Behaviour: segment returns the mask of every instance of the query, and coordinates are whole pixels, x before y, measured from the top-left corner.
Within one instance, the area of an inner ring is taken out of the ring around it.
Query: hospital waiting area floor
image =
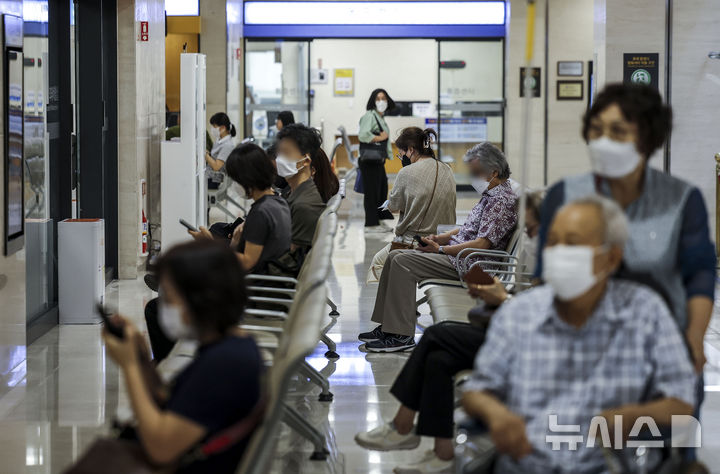
[[[369,322],[377,285],[365,285],[367,268],[374,254],[390,240],[389,234],[364,235],[361,196],[350,193],[339,213],[340,223],[333,257],[334,271],[329,281],[330,297],[338,304],[341,315],[329,335],[337,344],[340,358],[331,362],[324,357],[325,347],[320,345],[308,362],[328,376],[335,399],[330,403],[318,401],[319,388],[299,379],[290,390],[289,403],[326,435],[330,455],[326,461],[310,461],[312,446],[282,424],[278,436],[273,473],[390,473],[395,465],[418,460],[433,443],[428,437],[413,451],[383,452],[366,451],[354,443],[354,434],[373,428],[392,417],[399,404],[389,393],[390,386],[409,354],[371,354],[358,350],[357,334],[374,326]],[[129,415],[129,402],[118,368],[106,355],[100,336],[100,326],[75,326],[57,326],[28,347],[26,377],[18,381],[13,390],[0,399],[0,473],[58,473],[76,459],[97,436],[107,433],[113,419]],[[707,365],[705,370],[706,392],[701,415],[703,447],[699,451],[699,458],[714,472],[720,472],[720,316],[720,303],[716,302],[715,313],[706,338]],[[143,306],[154,296],[140,279],[114,282],[107,289],[107,303],[132,319],[144,330]],[[474,203],[472,194],[463,194],[458,198],[458,222],[462,221]],[[428,309],[423,305],[420,323],[429,323]]]

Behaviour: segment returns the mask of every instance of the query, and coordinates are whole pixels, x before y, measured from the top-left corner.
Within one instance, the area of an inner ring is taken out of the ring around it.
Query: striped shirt
[[[532,453],[517,462],[508,456],[501,456],[496,466],[496,473],[594,473],[607,471],[599,440],[594,448],[586,447],[591,418],[608,409],[661,397],[674,397],[694,407],[696,378],[686,347],[666,304],[654,291],[642,285],[624,280],[609,280],[605,294],[583,327],[576,328],[563,321],[554,309],[552,289],[547,285],[523,292],[501,307],[493,317],[485,343],[477,355],[473,377],[464,390],[493,392],[511,411],[525,418],[527,436],[533,448]],[[579,425],[583,439],[577,450],[570,450],[567,444],[554,451],[545,436],[554,435],[549,429],[549,415],[556,415],[559,425]]]

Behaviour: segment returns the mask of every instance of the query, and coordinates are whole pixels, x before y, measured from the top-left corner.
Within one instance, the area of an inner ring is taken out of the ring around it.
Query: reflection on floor
[[[319,389],[300,379],[293,386],[290,404],[326,434],[330,456],[322,462],[308,460],[313,447],[284,426],[279,436],[273,473],[390,473],[396,464],[416,460],[432,443],[425,438],[420,447],[412,451],[383,453],[367,451],[357,446],[352,439],[357,431],[373,428],[393,415],[398,403],[387,393],[394,378],[407,358],[407,354],[376,355],[358,351],[357,334],[372,327],[369,322],[376,287],[364,285],[370,259],[389,239],[385,235],[365,237],[363,233],[361,203],[357,195],[351,195],[343,205],[334,259],[334,273],[329,282],[331,296],[340,308],[341,315],[330,336],[337,342],[340,358],[335,363],[325,359],[323,346],[309,359],[312,365],[330,376],[334,401],[329,403],[317,401]],[[57,473],[78,457],[96,436],[106,433],[113,417],[128,415],[128,402],[120,375],[115,365],[106,358],[98,326],[63,326],[54,329],[28,348],[27,377],[0,400],[0,473]],[[720,318],[715,317],[707,336],[709,362],[706,372],[707,392],[702,414],[704,447],[700,451],[700,457],[711,469],[720,471]],[[153,296],[140,280],[115,282],[108,289],[108,303],[142,325],[142,307]],[[469,196],[459,201],[462,209],[469,210],[473,203]],[[420,322],[428,322],[427,315]]]

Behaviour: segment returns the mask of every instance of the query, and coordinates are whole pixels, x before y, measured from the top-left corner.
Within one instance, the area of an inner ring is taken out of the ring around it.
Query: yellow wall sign
[[[334,69],[334,96],[354,96],[354,69],[350,68],[346,68],[344,69]]]

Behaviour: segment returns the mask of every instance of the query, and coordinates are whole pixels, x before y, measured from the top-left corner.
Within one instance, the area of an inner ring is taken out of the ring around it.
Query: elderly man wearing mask
[[[672,415],[691,415],[695,401],[694,384],[696,377],[684,342],[665,302],[651,289],[637,283],[611,278],[620,265],[628,236],[627,220],[618,206],[608,199],[595,196],[574,201],[558,210],[549,230],[544,255],[543,277],[547,284],[522,293],[505,303],[493,317],[485,343],[478,354],[472,379],[466,383],[463,404],[466,411],[486,424],[500,457],[495,466],[495,473],[600,472],[607,470],[600,440],[593,447],[581,442],[576,449],[555,449],[546,437],[553,434],[549,427],[554,414],[558,425],[578,425],[583,436],[589,434],[592,418],[598,414],[606,420],[610,432],[615,434],[617,415],[623,417],[621,431],[626,439],[639,417],[650,417],[658,426],[670,426]]]

